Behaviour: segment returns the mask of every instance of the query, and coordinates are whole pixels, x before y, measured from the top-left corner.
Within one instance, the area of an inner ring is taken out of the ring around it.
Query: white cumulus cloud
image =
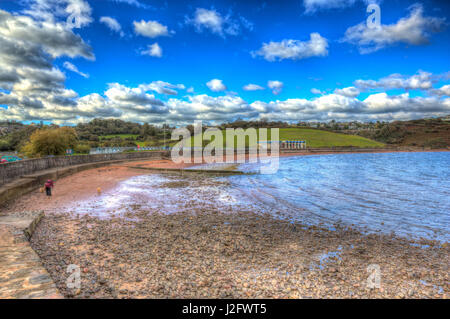
[[[450,85],[445,85],[441,87],[441,88],[433,90],[432,91],[433,94],[441,96],[450,96]]]
[[[264,90],[264,87],[263,87],[259,85],[250,83],[250,84],[245,85],[243,88],[245,91],[253,91]]]
[[[67,69],[75,73],[76,73],[85,78],[89,78],[89,74],[84,73],[78,70],[78,68],[73,64],[67,61],[65,62],[64,62],[63,66]]]
[[[111,17],[105,16],[104,16],[100,18],[100,22],[105,24],[109,29],[120,34],[120,36],[124,36],[124,32],[122,30],[120,23],[115,19]]]
[[[148,45],[148,49],[140,52],[143,55],[147,55],[155,57],[162,57],[163,52],[161,47],[160,47],[158,43],[153,43],[155,44]]]
[[[269,82],[268,80],[267,86],[271,89],[273,94],[277,95],[282,92],[281,91],[284,85],[283,82],[275,80],[270,80]]]
[[[358,0],[303,0],[303,4],[305,8],[305,13],[309,14],[315,12],[319,10],[328,9],[336,9],[348,7],[354,5],[354,3]]]
[[[148,84],[142,84],[138,87],[143,90],[146,91],[154,91],[160,94],[172,95],[176,95],[179,93],[175,90],[183,90],[185,89],[185,85],[181,84],[172,84],[167,82],[161,81],[154,81]]]
[[[320,90],[316,88],[311,88],[310,92],[313,94],[320,95],[318,94],[323,94],[325,93]]]
[[[360,91],[355,87],[345,87],[347,88],[339,89],[335,89],[334,93],[337,94],[348,97],[357,97],[360,93]]]
[[[354,82],[355,86],[365,90],[370,89],[376,89],[381,88],[386,90],[395,89],[399,89],[412,90],[416,89],[425,90],[430,89],[437,78],[430,73],[421,70],[416,74],[411,76],[407,76],[399,74],[392,74],[386,77],[384,77],[378,80],[357,80]]]
[[[185,84],[174,84],[159,80],[130,87],[120,83],[112,83],[102,92],[94,92],[80,97],[78,93],[65,87],[66,76],[55,63],[55,58],[64,59],[63,68],[85,76],[69,58],[95,59],[92,48],[67,25],[66,14],[50,10],[47,17],[36,17],[22,13],[13,14],[0,9],[0,104],[7,106],[0,108],[0,119],[23,121],[50,121],[56,124],[74,124],[88,121],[96,117],[113,118],[130,121],[156,123],[188,124],[197,119],[213,123],[235,120],[239,118],[251,120],[266,119],[293,122],[297,121],[358,120],[399,120],[448,115],[450,111],[450,88],[448,74],[435,75],[421,70],[412,75],[393,74],[374,80],[356,80],[353,86],[335,89],[331,94],[324,92],[318,97],[267,101],[247,101],[233,93],[228,92],[215,98],[206,94],[194,95],[191,88],[186,89]],[[224,83],[217,78],[208,82],[208,87],[215,92],[228,91]],[[269,81],[266,86],[275,94],[279,94],[283,88],[282,81]],[[358,93],[372,89],[385,90],[361,98]],[[262,86],[250,83],[244,89],[262,89]],[[404,94],[390,94],[390,89],[404,89]],[[418,96],[410,94],[409,90],[419,90],[426,94]],[[41,10],[45,4],[55,4],[51,1],[41,0]],[[178,94],[184,89],[190,95]],[[67,5],[62,5],[64,11]]]
[[[211,91],[216,92],[224,91],[228,88],[223,84],[222,80],[218,79],[212,79],[206,83],[207,86]]]
[[[92,14],[92,9],[86,0],[25,0],[25,3],[29,4],[29,7],[23,11],[26,14],[31,16],[37,20],[42,20],[51,23],[60,22],[61,24],[63,19],[65,19],[64,23],[67,28],[80,28],[89,25],[92,21],[91,12]]]
[[[113,1],[117,3],[122,3],[137,7],[138,8],[148,9],[152,8],[151,6],[143,3],[137,0],[111,0],[109,1]]]
[[[402,18],[393,24],[385,25],[381,24],[378,28],[369,28],[365,21],[346,30],[345,35],[342,41],[350,43],[357,46],[361,54],[365,54],[377,51],[386,47],[401,43],[412,45],[420,45],[427,44],[431,33],[440,31],[445,24],[445,18],[427,17],[423,16],[423,7],[420,5],[415,5],[411,7],[409,16]]]
[[[160,23],[156,21],[147,21],[141,20],[140,22],[134,21],[133,22],[135,32],[140,35],[151,38],[154,38],[162,36],[169,36],[173,31],[169,33],[167,26],[163,25]]]
[[[281,93],[281,89],[282,90],[284,85],[283,82],[277,81],[268,81],[267,84],[268,88],[272,90],[272,93],[276,95]]]
[[[289,40],[285,39],[280,42],[275,42],[263,43],[261,49],[255,52],[252,52],[252,57],[261,56],[266,60],[271,62],[276,61],[280,61],[286,59],[298,60],[318,56],[328,56],[328,41],[318,33],[311,33],[309,41]]]
[[[62,22],[54,22],[38,20],[28,16],[18,15],[13,15],[6,11],[0,10],[0,91],[4,90],[0,95],[1,104],[6,104],[8,108],[2,110],[1,118],[5,116],[10,119],[24,121],[38,118],[43,119],[53,118],[56,120],[70,116],[64,112],[76,106],[77,93],[64,88],[65,74],[52,63],[54,59],[60,57],[83,57],[91,60],[95,58],[91,48],[76,34]]]
[[[224,37],[227,35],[235,36],[241,33],[242,29],[253,30],[253,23],[241,16],[237,19],[232,17],[231,14],[224,15],[213,9],[208,10],[203,8],[197,8],[192,18],[188,17],[185,18],[186,23],[194,26],[197,32],[201,32],[207,30],[214,34]]]

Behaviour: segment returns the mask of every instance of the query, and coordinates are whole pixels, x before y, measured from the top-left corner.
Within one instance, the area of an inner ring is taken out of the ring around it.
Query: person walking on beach
[[[52,195],[51,191],[54,186],[54,183],[50,178],[44,185],[47,197],[50,199]]]

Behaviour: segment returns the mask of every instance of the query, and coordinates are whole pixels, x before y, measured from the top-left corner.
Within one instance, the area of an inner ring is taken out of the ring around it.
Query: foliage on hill
[[[75,129],[68,127],[61,127],[59,128],[49,128],[39,129],[33,132],[28,142],[22,147],[21,152],[28,157],[38,157],[52,155],[64,155],[67,149],[72,149],[76,147],[78,143]]]
[[[172,128],[167,125],[157,126],[146,123],[142,124],[113,119],[95,119],[87,123],[81,123],[76,126],[76,130],[79,138],[81,141],[85,141],[90,145],[94,147],[103,146],[109,147],[114,146],[133,146],[147,144],[153,144],[156,142],[165,138],[170,140],[170,133]]]
[[[372,130],[363,130],[358,133],[362,136],[393,145],[438,148],[445,148],[450,146],[450,121],[440,118],[436,119],[426,119],[407,121],[398,121],[386,124],[379,128]]]
[[[34,125],[24,125],[16,123],[12,126],[6,126],[6,124],[3,124],[5,129],[3,134],[0,138],[0,151],[9,151],[18,150],[23,147],[25,143],[29,140],[29,138],[34,131],[38,129],[38,127]]]
[[[5,136],[17,130],[18,130],[22,129],[25,125],[19,122],[13,121],[0,121],[0,137]]]
[[[76,130],[80,139],[90,140],[91,135],[97,136],[119,134],[140,134],[141,130],[141,126],[139,123],[127,122],[121,120],[115,119],[95,119],[87,123],[80,123],[76,126]]]
[[[236,121],[228,123],[224,123],[218,126],[218,128],[222,129],[231,128],[241,128],[245,129],[250,128],[257,128],[255,129],[262,128],[286,128],[296,126],[285,122],[277,121],[270,121],[264,120],[256,121],[252,121],[236,120]]]
[[[366,123],[353,122],[347,123],[340,123],[333,121],[326,123],[305,123],[291,124],[283,122],[255,121],[238,120],[230,123],[223,123],[217,127],[223,130],[227,128],[280,128],[280,140],[306,140],[309,147],[333,147],[344,146],[367,147],[379,147],[384,143],[395,146],[415,146],[420,147],[443,148],[450,146],[450,122],[448,118],[407,121]],[[87,123],[81,123],[74,127],[78,139],[78,143],[75,148],[75,153],[86,153],[93,147],[143,146],[170,145],[174,143],[171,139],[171,133],[174,127],[163,125],[158,126],[146,123],[142,124],[113,119],[95,119]],[[59,128],[55,125],[32,124],[28,125],[17,122],[0,122],[0,151],[18,151],[22,149],[36,130]],[[191,124],[187,126],[193,136],[194,128]],[[208,127],[203,126],[203,131]],[[310,127],[321,127],[316,129]]]

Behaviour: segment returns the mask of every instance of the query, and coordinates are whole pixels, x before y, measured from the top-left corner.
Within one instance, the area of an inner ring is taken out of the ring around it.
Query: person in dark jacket
[[[53,181],[49,179],[44,185],[46,193],[49,199],[52,195],[52,188],[54,187],[54,183]]]

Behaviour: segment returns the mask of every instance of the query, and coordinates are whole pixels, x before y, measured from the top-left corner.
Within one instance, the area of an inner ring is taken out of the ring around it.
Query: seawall
[[[119,163],[138,160],[155,159],[165,158],[169,153],[162,151],[155,152],[129,153],[74,156],[66,156],[38,159],[26,160],[10,163],[0,165],[0,175],[6,182],[0,185],[0,207],[13,200],[23,195],[28,193],[41,186],[49,179],[56,180],[83,170],[101,167],[106,165]]]

